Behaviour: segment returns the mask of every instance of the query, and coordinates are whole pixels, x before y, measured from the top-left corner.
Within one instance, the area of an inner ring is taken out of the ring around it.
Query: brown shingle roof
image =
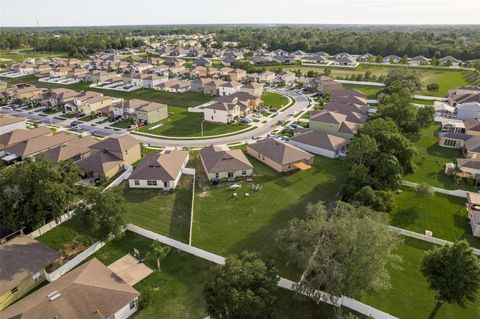
[[[66,318],[70,319],[101,318],[107,318],[115,313],[130,302],[139,296],[139,292],[129,285],[99,261],[95,258],[71,271],[57,280],[39,289],[3,311],[2,316],[6,318],[38,319],[43,318]],[[59,294],[58,298],[52,300],[47,296],[55,292]]]
[[[128,134],[118,137],[111,137],[101,141],[91,146],[91,148],[96,149],[105,150],[111,152],[123,152],[139,144],[139,141]]]
[[[52,162],[56,162],[69,160],[74,158],[80,155],[86,154],[90,152],[89,146],[94,144],[98,141],[94,137],[90,136],[84,137],[65,144],[58,146],[47,151],[43,154]]]
[[[99,173],[103,175],[107,172],[113,168],[124,164],[123,160],[120,159],[107,151],[101,151],[80,160],[76,164],[84,171],[88,173],[93,173],[91,172]]]
[[[254,168],[242,151],[237,149],[231,150],[227,148],[223,148],[219,146],[212,145],[208,147],[203,148],[200,153],[202,161],[207,172],[208,173],[232,172],[235,171],[249,169]]]
[[[25,119],[26,118],[20,117],[1,116],[0,117],[0,127],[20,122],[25,121]]]
[[[38,128],[30,129],[20,129],[9,132],[0,136],[0,144],[9,146],[23,141],[45,135],[49,135],[53,132],[47,127],[43,126]]]
[[[182,168],[185,161],[189,157],[189,152],[174,150],[172,151],[168,151],[163,154],[147,154],[145,157],[129,177],[129,179],[144,180],[148,179],[151,180],[155,180],[168,181],[175,180]]]
[[[318,111],[320,112],[313,111],[311,114],[310,121],[322,122],[325,123],[340,124],[344,121],[346,120],[346,115],[339,113],[327,111]]]
[[[29,156],[45,151],[56,146],[61,145],[70,141],[77,139],[77,136],[73,134],[69,134],[64,132],[59,133],[51,136],[45,135],[30,139],[16,144],[6,148],[5,149],[6,152],[20,156],[23,158]]]
[[[298,148],[292,145],[274,139],[268,138],[270,139],[265,139],[253,144],[250,144],[246,147],[252,149],[269,159],[278,164],[283,165],[304,160],[310,160],[313,156],[313,155]]]
[[[291,137],[290,140],[293,141],[331,151],[336,151],[340,149],[348,143],[346,139],[329,134],[328,133],[312,131],[308,131],[308,132],[298,135]]]

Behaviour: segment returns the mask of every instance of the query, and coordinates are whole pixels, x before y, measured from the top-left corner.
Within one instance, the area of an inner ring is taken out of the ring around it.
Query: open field
[[[306,204],[321,201],[331,202],[337,199],[345,178],[342,162],[321,157],[316,157],[314,164],[310,170],[283,174],[275,172],[269,167],[250,157],[256,176],[253,184],[260,184],[262,188],[259,192],[251,191],[249,183],[242,183],[242,188],[237,190],[238,196],[234,197],[226,183],[215,186],[209,185],[207,190],[197,187],[194,216],[193,233],[193,245],[218,254],[225,255],[238,253],[246,249],[259,252],[266,258],[272,258],[283,275],[293,280],[298,279],[298,270],[286,269],[286,260],[282,260],[278,251],[275,246],[274,241],[276,231],[286,226],[289,220],[295,217],[303,217]],[[197,170],[197,175],[204,174],[198,165]],[[252,194],[248,197],[244,196],[245,191]]]
[[[16,62],[23,62],[27,58],[41,58],[62,57],[67,57],[67,52],[39,52],[28,50],[0,50],[0,65],[5,63]]]
[[[444,164],[451,162],[456,163],[456,158],[462,157],[460,150],[442,147],[438,145],[438,140],[439,124],[434,124],[428,128],[424,129],[420,138],[415,142],[415,146],[418,152],[413,161],[416,166],[415,173],[404,176],[405,180],[418,183],[426,183],[434,187],[442,188],[452,190],[457,189],[474,190],[473,186],[467,185],[463,183],[459,184],[456,184],[453,177],[444,174]]]
[[[127,212],[125,219],[127,223],[131,223],[136,225],[183,242],[188,242],[189,229],[192,192],[192,178],[185,174],[181,179],[177,188],[174,192],[164,192],[158,189],[130,189],[125,181],[119,186],[126,201]]]
[[[139,131],[152,134],[178,137],[201,136],[201,123],[204,118],[203,113],[192,113],[183,107],[169,106],[168,110],[169,112],[169,117],[162,121],[149,124],[139,129]],[[246,128],[249,126],[242,124],[218,124],[207,122],[203,122],[203,128],[204,136],[208,136],[221,134],[232,133]]]
[[[433,245],[425,242],[409,238],[405,238],[405,242],[397,247],[396,252],[404,259],[400,265],[404,269],[390,269],[391,281],[391,288],[386,291],[362,297],[361,301],[391,314],[400,318],[416,318],[420,319],[433,318],[429,316],[434,308],[436,303],[434,298],[435,292],[429,289],[426,281],[420,271],[420,265],[425,251],[433,247]],[[442,305],[434,319],[468,319],[480,317],[480,303],[468,303],[466,308],[454,305],[446,304]]]
[[[472,84],[470,78],[474,71],[427,67],[422,67],[406,66],[407,68],[415,70],[420,74],[422,82],[425,86],[432,83],[436,83],[439,84],[440,88],[438,92],[430,92],[425,90],[420,94],[435,96],[445,96],[449,90],[460,86]],[[399,68],[398,66],[378,65],[361,64],[354,68],[327,66],[332,71],[331,76],[335,78],[342,78],[349,77],[353,74],[365,74],[366,71],[370,71],[374,75],[378,76],[383,75],[387,75],[389,71],[395,68]],[[283,70],[300,70],[304,73],[311,71],[323,72],[326,66],[284,66]],[[279,67],[269,67],[274,69]]]
[[[360,92],[366,95],[368,99],[375,99],[377,98],[376,94],[382,89],[379,87],[371,86],[356,84],[344,84],[342,85],[346,88],[358,90]]]
[[[417,196],[415,190],[408,188],[404,188],[401,194],[395,194],[395,208],[390,214],[390,224],[397,227],[407,229],[415,232],[424,234],[425,230],[429,230],[433,232],[433,236],[439,238],[451,241],[463,239],[467,240],[473,247],[480,248],[480,238],[473,237],[468,219],[467,212],[465,205],[467,199],[436,193],[432,198],[426,198]]]

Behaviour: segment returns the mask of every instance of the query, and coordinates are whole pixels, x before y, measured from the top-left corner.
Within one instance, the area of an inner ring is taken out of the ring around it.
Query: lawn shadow
[[[193,192],[192,186],[193,180],[191,176],[184,175],[180,181],[179,185],[175,191],[175,199],[173,205],[173,209],[171,215],[169,229],[170,236],[176,239],[185,243],[188,243],[189,235],[191,212],[192,190]]]
[[[399,210],[395,213],[391,219],[391,224],[394,226],[402,228],[415,224],[415,223],[419,216],[418,208],[418,204],[414,204],[416,205],[410,207]]]

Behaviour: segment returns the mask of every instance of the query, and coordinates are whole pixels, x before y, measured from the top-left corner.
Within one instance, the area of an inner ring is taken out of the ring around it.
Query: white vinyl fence
[[[45,272],[46,279],[50,282],[52,282],[58,279],[62,276],[81,263],[87,258],[89,257],[105,245],[105,242],[97,242],[85,250],[54,271],[50,274]]]
[[[111,183],[103,190],[105,190],[115,186],[117,186],[119,185],[131,175],[133,171],[133,167],[132,166],[128,166],[124,172]]]
[[[54,220],[50,222],[35,230],[28,234],[32,239],[34,239],[44,234],[45,233],[61,224],[67,220],[69,220],[74,214],[73,210],[63,215],[56,221]]]

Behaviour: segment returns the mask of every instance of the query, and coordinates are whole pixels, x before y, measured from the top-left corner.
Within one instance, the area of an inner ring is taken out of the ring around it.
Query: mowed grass
[[[124,92],[112,90],[108,90],[97,88],[91,88],[88,86],[92,83],[86,82],[88,83],[82,82],[69,85],[64,85],[52,83],[47,83],[39,82],[33,75],[14,79],[2,78],[2,81],[6,82],[12,85],[19,83],[29,83],[44,88],[58,88],[56,87],[67,88],[78,91],[87,90],[100,92],[107,96],[122,98],[127,100],[132,99],[139,99],[157,102],[169,105],[173,105],[185,107],[193,107],[210,101],[216,97],[194,92],[176,93],[161,91],[150,89],[141,89],[128,92]]]
[[[425,230],[429,230],[433,232],[433,237],[444,239],[450,241],[465,239],[474,247],[480,248],[480,238],[473,237],[468,218],[466,207],[466,199],[437,193],[431,198],[419,197],[413,189],[408,188],[404,188],[401,194],[395,194],[395,208],[390,214],[390,224],[397,227],[424,234]]]
[[[5,63],[16,62],[22,62],[28,58],[42,58],[63,57],[67,57],[67,52],[39,52],[28,50],[2,50],[0,53],[0,65]]]
[[[262,95],[261,100],[263,101],[264,105],[270,107],[278,109],[288,104],[289,101],[287,97],[281,94],[270,92],[266,92]]]
[[[405,180],[418,183],[426,183],[431,186],[450,190],[459,189],[473,190],[473,187],[465,184],[456,184],[453,177],[444,174],[445,164],[451,162],[456,163],[456,159],[462,157],[460,150],[438,146],[438,135],[440,128],[439,124],[434,124],[428,128],[424,129],[419,139],[414,143],[417,150],[417,155],[412,159],[416,167],[414,173],[404,176]]]
[[[285,227],[293,217],[304,217],[306,204],[322,201],[331,203],[337,199],[345,179],[345,173],[342,162],[321,157],[316,157],[313,167],[306,171],[298,171],[284,174],[278,173],[255,159],[249,158],[254,167],[256,176],[253,184],[260,184],[262,188],[259,192],[251,191],[250,183],[240,182],[242,186],[237,192],[238,196],[234,197],[226,182],[217,186],[209,186],[209,190],[203,191],[201,186],[196,188],[196,194],[193,227],[193,245],[221,255],[237,254],[244,250],[256,251],[260,253],[267,259],[272,259],[283,275],[293,280],[298,279],[298,270],[289,268],[285,259],[276,247],[274,240],[277,231]],[[250,197],[244,197],[246,192],[250,193]],[[203,174],[197,167],[197,174]]]
[[[426,280],[420,271],[421,261],[424,255],[425,251],[435,246],[425,242],[410,238],[405,238],[404,243],[399,245],[396,249],[396,253],[402,257],[401,269],[390,269],[391,283],[391,288],[380,293],[363,296],[360,300],[365,303],[399,318],[422,319],[431,318],[430,315],[436,304],[435,296],[435,292],[429,289]],[[443,304],[434,319],[471,319],[480,317],[480,302],[476,303],[468,303],[465,309],[457,305]]]
[[[201,136],[201,123],[204,118],[203,113],[195,113],[189,112],[185,107],[168,106],[169,116],[167,119],[157,122],[149,124],[139,129],[139,131],[152,134],[175,137],[196,137]],[[203,130],[204,136],[208,136],[232,133],[241,130],[246,129],[249,125],[239,124],[219,124],[207,122],[203,122]]]
[[[128,183],[123,183],[119,186],[122,194],[126,202],[127,213],[125,217],[126,222],[134,224],[138,226],[183,242],[188,243],[191,207],[192,191],[192,178],[185,174],[181,179],[177,188],[174,192],[164,192],[159,189],[132,189],[128,187]]]
[[[368,99],[375,99],[377,98],[376,94],[383,88],[380,87],[363,85],[355,84],[343,84],[344,87],[349,89],[353,89],[358,91],[366,95]]]
[[[406,67],[419,73],[424,87],[429,84],[434,83],[440,84],[439,91],[435,92],[429,92],[426,89],[420,93],[423,95],[436,96],[446,96],[449,89],[453,89],[457,87],[472,84],[471,78],[474,71],[466,70],[451,69],[430,67],[400,66],[399,66],[361,64],[354,68],[338,67],[327,66],[332,71],[331,76],[335,78],[342,78],[349,77],[353,74],[357,75],[360,74],[364,75],[366,71],[370,71],[372,75],[380,76],[383,75],[387,75],[390,70],[397,68]],[[289,66],[284,68],[286,70],[300,70],[304,73],[311,71],[322,73],[326,66]]]
[[[135,314],[134,318],[170,318],[195,319],[207,317],[206,305],[202,292],[216,265],[200,258],[177,250],[172,249],[170,253],[161,261],[161,272],[156,271],[156,263],[146,258],[146,264],[155,272],[134,286],[142,295],[148,291],[152,291],[152,302],[145,308]],[[274,307],[275,317],[280,319],[295,318],[301,319],[318,318],[331,319],[335,318],[333,307],[322,303],[318,305],[310,300],[298,300],[291,291],[279,289],[278,299]],[[133,254],[134,248],[139,251],[143,259],[150,250],[151,240],[131,232],[127,231],[124,237],[111,241],[91,257],[98,259],[107,266],[129,253]]]

